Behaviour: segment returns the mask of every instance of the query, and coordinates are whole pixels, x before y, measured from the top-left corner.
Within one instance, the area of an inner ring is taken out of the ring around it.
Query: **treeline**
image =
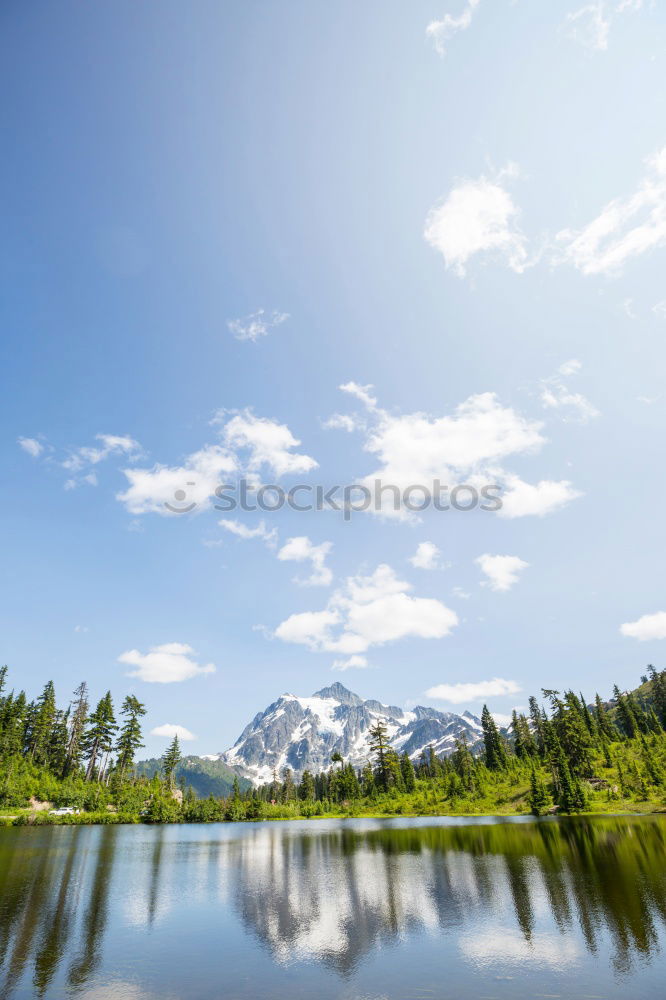
[[[623,800],[662,801],[666,792],[666,673],[650,665],[638,693],[623,693],[615,685],[613,702],[604,703],[598,693],[592,706],[574,692],[542,688],[543,702],[531,696],[527,715],[514,712],[509,728],[502,732],[485,704],[482,713],[482,739],[472,748],[462,736],[449,756],[439,757],[432,746],[422,752],[415,766],[406,753],[399,755],[389,744],[386,727],[379,721],[369,732],[370,761],[360,771],[334,753],[330,769],[315,775],[306,770],[297,784],[289,768],[255,793],[260,800],[274,804],[303,803],[307,814],[327,813],[334,805],[382,802],[387,809],[417,795],[411,806],[428,812],[435,801],[460,808],[488,802],[501,806],[512,802],[527,804],[535,816],[551,810],[570,813],[588,810],[594,798],[611,803]]]
[[[141,721],[147,709],[133,694],[123,700],[117,718],[110,691],[91,710],[87,686],[81,683],[65,710],[57,707],[53,683],[49,682],[36,700],[29,703],[24,692],[6,692],[7,667],[0,668],[0,806],[20,810],[37,800],[82,810],[82,815],[62,817],[61,822],[196,822],[327,815],[475,813],[490,812],[525,813],[605,811],[641,804],[650,809],[662,807],[666,794],[666,673],[649,666],[638,691],[623,693],[615,686],[613,700],[605,704],[598,694],[592,704],[572,691],[542,690],[542,701],[531,696],[526,714],[514,712],[510,727],[501,730],[485,705],[479,742],[471,746],[462,736],[449,756],[439,757],[432,746],[423,751],[416,762],[391,748],[385,724],[379,722],[368,731],[368,761],[360,769],[333,752],[329,767],[316,775],[304,770],[298,781],[288,768],[263,787],[242,789],[236,776],[228,796],[198,799],[190,786],[175,783],[181,756],[177,738],[170,744],[154,776],[137,775],[136,754],[143,745]],[[51,816],[20,814],[13,822],[53,822]]]
[[[32,800],[94,812],[111,808],[127,814],[151,816],[160,799],[173,797],[174,786],[173,775],[180,758],[179,740],[175,739],[162,760],[162,774],[150,782],[135,775],[136,753],[143,745],[141,721],[147,710],[135,695],[128,695],[123,701],[117,717],[110,690],[92,708],[87,683],[81,682],[65,710],[57,706],[54,684],[49,680],[38,699],[29,702],[24,691],[6,693],[8,668],[4,665],[0,670],[0,805],[23,808]]]

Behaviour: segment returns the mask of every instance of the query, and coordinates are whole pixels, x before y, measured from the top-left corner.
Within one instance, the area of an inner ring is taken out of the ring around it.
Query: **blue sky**
[[[647,1],[604,3],[354,3],[129,3],[8,4],[0,12],[3,225],[1,238],[4,510],[3,654],[15,682],[33,694],[52,676],[62,702],[84,677],[97,698],[110,686],[118,701],[131,689],[148,703],[147,730],[176,724],[196,735],[190,752],[223,751],[253,715],[285,690],[305,695],[337,679],[369,698],[478,711],[484,699],[500,715],[552,683],[608,693],[613,682],[631,686],[649,661],[660,664],[666,620],[662,561],[666,222],[665,11]],[[501,482],[505,503],[501,513],[427,511],[423,517],[317,513],[233,514],[232,530],[212,507],[210,488],[226,470],[261,482],[347,484],[380,474],[404,485],[441,471],[452,482]],[[171,516],[163,502],[195,475],[197,509]],[[146,752],[161,753],[166,739],[150,735]]]

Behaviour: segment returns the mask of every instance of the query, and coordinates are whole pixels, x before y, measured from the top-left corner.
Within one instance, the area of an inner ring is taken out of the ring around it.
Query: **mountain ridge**
[[[464,735],[470,745],[475,746],[481,738],[481,721],[467,710],[461,715],[420,705],[408,710],[372,699],[364,699],[337,681],[304,698],[286,691],[247,724],[232,747],[217,754],[204,755],[202,759],[224,763],[236,773],[257,785],[271,781],[275,770],[279,775],[284,768],[290,768],[298,779],[305,769],[315,772],[329,769],[332,754],[336,752],[355,766],[362,767],[370,757],[368,741],[370,727],[380,720],[386,725],[390,744],[399,753],[406,753],[416,760],[425,748],[432,745],[439,756],[446,755],[454,750],[456,740]]]

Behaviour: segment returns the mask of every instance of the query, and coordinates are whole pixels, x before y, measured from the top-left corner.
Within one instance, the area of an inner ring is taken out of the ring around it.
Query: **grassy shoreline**
[[[502,818],[536,818],[529,809],[514,809],[498,806],[493,809],[465,809],[407,810],[403,808],[391,809],[388,803],[381,809],[343,809],[314,814],[293,813],[285,816],[280,808],[276,807],[273,814],[268,809],[265,815],[249,818],[197,820],[175,819],[155,823],[135,814],[119,812],[90,812],[64,816],[53,816],[43,811],[26,809],[12,810],[11,814],[0,814],[0,828],[17,827],[114,825],[160,825],[168,824],[189,825],[193,822],[224,823],[233,822],[253,823],[262,822],[284,822],[327,819],[373,819]],[[617,815],[666,815],[666,804],[662,801],[651,800],[637,801],[628,800],[603,803],[597,802],[587,811],[575,814],[549,813],[552,818],[567,818],[571,815],[582,815],[587,817]]]

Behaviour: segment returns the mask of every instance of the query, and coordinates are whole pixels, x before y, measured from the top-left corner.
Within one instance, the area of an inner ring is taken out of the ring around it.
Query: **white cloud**
[[[517,476],[510,475],[505,478],[507,488],[502,495],[502,507],[498,512],[498,516],[509,519],[526,516],[545,516],[559,509],[583,494],[576,490],[569,481],[560,481],[542,480],[535,484],[526,483]]]
[[[323,425],[325,429],[336,429],[343,430],[347,432],[354,432],[357,428],[357,423],[352,416],[335,413],[328,418]]]
[[[662,639],[666,638],[666,612],[661,611],[653,614],[644,615],[637,620],[633,622],[626,623],[621,625],[620,630],[622,635],[644,641]]]
[[[534,487],[497,466],[497,462],[511,455],[538,451],[545,440],[541,434],[541,423],[529,420],[508,407],[503,407],[492,392],[470,397],[457,407],[453,415],[436,418],[422,413],[395,416],[378,408],[373,397],[370,410],[375,422],[368,431],[364,450],[379,454],[382,466],[361,481],[371,489],[377,479],[403,490],[409,485],[419,483],[429,487],[436,479],[451,486],[458,482],[506,483],[510,491],[499,514],[509,517],[548,513],[579,495],[568,482],[542,482]],[[386,491],[384,513],[393,514],[393,499]],[[406,511],[402,509],[396,512],[404,517]]]
[[[135,461],[140,457],[142,450],[140,444],[130,436],[120,435],[98,434],[95,439],[99,444],[95,446],[82,446],[71,452],[66,459],[60,462],[61,467],[71,474],[64,484],[65,490],[72,490],[83,484],[98,486],[97,474],[91,469],[113,455],[123,455],[131,461]]]
[[[367,408],[371,410],[375,408],[377,404],[377,400],[372,393],[374,386],[370,384],[366,385],[361,385],[353,381],[338,386],[340,390],[353,396],[359,399]]]
[[[558,373],[563,376],[569,376],[577,374],[582,368],[582,363],[577,359],[570,359],[559,366]]]
[[[248,540],[257,538],[263,540],[271,549],[275,546],[277,542],[278,533],[276,528],[268,528],[265,522],[262,519],[255,528],[251,528],[237,520],[229,518],[225,518],[218,521],[220,527],[239,538],[244,540]]]
[[[193,504],[198,507],[207,505],[217,486],[238,472],[238,466],[234,455],[221,445],[208,445],[185,458],[183,465],[172,467],[156,464],[151,468],[130,468],[122,470],[129,484],[126,490],[115,495],[131,514],[152,512],[164,515],[189,508]],[[167,503],[174,509],[169,510]]]
[[[662,319],[666,319],[666,300],[661,300],[652,307],[652,311],[658,318]]]
[[[137,668],[127,674],[149,683],[169,683],[180,682],[202,674],[209,674],[215,672],[215,666],[211,663],[202,666],[190,657],[195,651],[187,644],[173,642],[152,647],[146,655],[134,649],[124,652],[118,658],[118,662]]]
[[[566,20],[569,37],[585,47],[595,51],[607,51],[610,29],[616,15],[639,11],[643,5],[643,0],[620,0],[614,5],[603,0],[597,0],[567,15]]]
[[[501,555],[491,555],[486,553],[477,558],[475,562],[488,579],[482,585],[487,586],[496,591],[508,591],[518,580],[520,572],[530,565],[517,556]]]
[[[76,625],[74,628],[74,632],[77,633],[85,633],[89,632],[89,628],[86,626],[80,625]]]
[[[289,313],[274,310],[269,314],[262,308],[246,317],[227,321],[228,328],[237,340],[256,342],[259,338],[267,335],[270,330],[286,321],[289,317]]]
[[[44,449],[44,445],[34,438],[20,437],[18,439],[18,443],[23,450],[28,453],[31,457],[36,458],[40,456]]]
[[[557,373],[540,381],[540,398],[544,408],[560,410],[563,415],[562,419],[566,422],[586,423],[590,420],[599,416],[599,411],[583,394],[572,391],[563,379],[576,375],[581,369],[581,362],[576,359],[571,359],[560,366]]]
[[[249,409],[232,415],[220,410],[212,422],[219,426],[220,443],[204,445],[200,450],[186,457],[180,466],[171,467],[157,464],[150,468],[132,468],[123,470],[129,484],[127,490],[116,495],[131,514],[153,512],[165,515],[208,506],[216,487],[244,475],[250,477],[256,482],[258,474],[264,471],[277,478],[284,475],[308,472],[317,467],[317,462],[308,455],[293,451],[300,443],[285,424],[255,415]]]
[[[522,690],[515,681],[501,678],[494,678],[490,680],[475,682],[464,682],[452,684],[440,684],[430,688],[426,692],[427,697],[455,704],[518,693]]]
[[[427,570],[436,569],[441,567],[441,553],[438,547],[433,543],[429,541],[424,541],[419,544],[414,555],[409,558],[409,562],[416,568]]]
[[[96,434],[96,440],[100,442],[100,446],[84,446],[77,449],[65,460],[61,463],[62,467],[72,472],[77,472],[89,465],[96,465],[113,454],[119,454],[137,457],[141,452],[141,445],[131,437],[123,435]]]
[[[480,253],[492,259],[501,260],[516,272],[521,273],[527,265],[526,237],[516,226],[518,210],[510,195],[501,185],[500,181],[503,176],[515,174],[515,168],[510,167],[493,181],[483,176],[476,180],[462,179],[450,192],[445,200],[432,208],[426,220],[424,237],[429,244],[443,255],[447,269],[451,269],[460,277],[464,276],[467,264],[471,257]]]
[[[164,724],[154,728],[150,731],[150,735],[172,739],[177,736],[180,741],[191,741],[198,738],[186,728],[180,725],[174,724]]]
[[[461,599],[466,600],[471,598],[472,594],[463,588],[459,586],[454,586],[452,592],[455,596]]]
[[[460,15],[456,16],[446,13],[442,19],[433,21],[427,26],[426,33],[433,42],[435,49],[440,56],[444,56],[446,49],[446,44],[453,35],[469,28],[475,10],[480,0],[468,0]]]
[[[608,38],[610,27],[610,20],[605,14],[604,3],[599,2],[586,5],[578,10],[567,15],[566,22],[569,28],[569,36],[575,41],[587,48],[599,51],[605,51],[608,47]]]
[[[308,472],[317,467],[318,463],[308,455],[297,453],[292,450],[302,443],[293,436],[287,425],[265,418],[255,416],[251,410],[244,410],[231,418],[223,428],[222,435],[227,446],[236,451],[247,451],[245,466],[249,472],[257,472],[264,468],[278,476]],[[218,422],[222,415],[218,415]]]
[[[581,230],[564,230],[556,235],[562,247],[562,260],[571,263],[585,275],[600,274],[611,275],[618,274],[629,260],[666,244],[666,146],[646,160],[647,172],[632,195],[609,202],[595,219]]]
[[[349,669],[367,669],[370,665],[366,657],[361,655],[353,655],[348,658],[334,661],[332,668],[334,670],[341,671],[345,671]]]
[[[295,579],[297,583],[308,586],[328,586],[332,581],[333,575],[331,569],[325,565],[326,558],[332,548],[332,543],[327,541],[315,546],[307,536],[296,536],[288,539],[285,544],[277,553],[277,558],[281,561],[295,561],[299,562],[310,561],[312,568],[312,574],[305,579]]]
[[[548,513],[579,495],[568,482],[543,481],[535,486],[525,483],[499,464],[511,456],[537,452],[545,442],[541,422],[528,419],[510,407],[503,406],[495,394],[489,392],[472,396],[456,407],[452,414],[438,417],[419,412],[397,416],[378,407],[373,395],[368,405],[368,425],[365,430],[364,450],[379,457],[379,467],[359,481],[372,492],[378,479],[384,488],[381,513],[390,517],[412,517],[391,489],[392,485],[401,493],[409,486],[418,484],[430,490],[437,479],[443,488],[465,483],[481,487],[492,484],[505,485],[509,492],[499,513],[505,518]]]
[[[293,614],[276,628],[275,636],[284,641],[302,644],[316,651],[329,651],[348,655],[363,654],[371,647],[408,637],[443,638],[458,624],[458,616],[437,599],[411,597],[407,592],[412,589],[410,584],[397,578],[392,568],[383,563],[369,576],[348,577],[343,587],[334,593],[323,611]]]

